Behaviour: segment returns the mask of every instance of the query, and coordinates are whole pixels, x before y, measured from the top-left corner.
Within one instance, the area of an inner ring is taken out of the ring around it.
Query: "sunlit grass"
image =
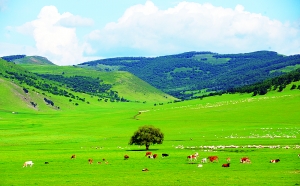
[[[149,103],[103,103],[91,101],[91,105],[81,104],[77,107],[49,112],[21,111],[15,114],[0,110],[0,170],[1,174],[0,185],[146,185],[193,185],[197,184],[206,185],[294,185],[299,184],[300,166],[298,145],[300,128],[299,123],[299,111],[300,95],[298,90],[287,90],[281,93],[275,92],[263,96],[251,97],[251,95],[225,95],[189,101],[159,105],[155,106]],[[145,158],[145,147],[127,145],[131,136],[141,125],[153,125],[161,129],[165,136],[164,144],[150,146],[150,150],[160,156],[156,159]],[[203,164],[202,168],[196,167],[201,159],[213,155],[219,156],[220,162]],[[187,160],[187,156],[196,152],[200,155],[197,161],[192,163]],[[251,159],[252,164],[240,164],[239,159],[246,156]],[[226,163],[226,157],[231,157],[231,167],[222,169],[221,164]],[[22,168],[23,162],[31,159],[34,163],[33,167]],[[280,163],[274,164],[268,163],[272,159],[280,159]],[[94,158],[94,164],[88,164],[88,158]],[[147,110],[135,118],[133,117],[141,110]],[[168,153],[170,157],[162,158],[161,153]],[[124,160],[124,154],[129,155],[130,159]],[[148,168],[150,172],[143,172],[142,168]],[[72,154],[76,154],[76,159],[70,159]],[[269,148],[276,145],[280,148]],[[222,149],[217,146],[228,146]],[[103,158],[109,163],[106,165]],[[234,148],[229,146],[239,146]]]

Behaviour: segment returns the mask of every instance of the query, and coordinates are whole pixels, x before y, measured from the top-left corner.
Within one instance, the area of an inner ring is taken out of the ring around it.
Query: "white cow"
[[[26,161],[25,163],[24,161],[23,168],[28,166],[29,164],[31,168],[34,163],[31,161]]]
[[[203,158],[201,161],[201,163],[207,163],[207,158]]]

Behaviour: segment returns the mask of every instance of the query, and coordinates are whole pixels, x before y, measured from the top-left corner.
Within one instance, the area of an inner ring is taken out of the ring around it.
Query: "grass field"
[[[280,185],[300,185],[300,159],[297,155],[300,151],[296,145],[300,145],[300,135],[299,112],[300,94],[298,90],[280,92],[275,92],[259,97],[252,97],[248,95],[226,95],[156,106],[152,104],[132,103],[102,103],[86,106],[80,105],[75,109],[54,110],[50,112],[21,111],[16,114],[4,109],[0,109],[0,185],[136,185]],[[145,147],[127,145],[131,136],[141,125],[153,125],[159,128],[166,135],[163,145],[151,145],[149,150],[156,154],[167,153],[171,156],[165,158],[149,159],[145,157]],[[221,162],[203,164],[202,168],[197,167],[201,159],[213,155],[219,156]],[[234,145],[240,148],[209,149],[202,146],[218,146],[220,145]],[[200,156],[196,162],[189,162],[186,157],[198,151]],[[268,146],[280,145],[280,148],[273,149],[267,148],[248,148],[248,145],[257,145]],[[239,159],[245,156],[251,158],[252,164],[240,164]],[[231,166],[226,168],[221,167],[227,157],[231,157]],[[33,160],[33,167],[22,168],[24,161]],[[272,164],[268,161],[279,158],[280,163]],[[88,158],[94,158],[94,164],[88,164]],[[134,118],[137,113],[142,110],[147,111]],[[125,154],[130,155],[128,160],[122,159]],[[72,154],[76,154],[77,159],[70,159]],[[142,172],[143,168],[148,168],[149,172]],[[109,164],[102,162],[103,157]]]

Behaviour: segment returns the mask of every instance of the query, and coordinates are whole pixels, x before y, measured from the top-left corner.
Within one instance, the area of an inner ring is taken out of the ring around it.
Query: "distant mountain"
[[[46,58],[41,56],[34,56],[18,55],[13,55],[11,56],[6,56],[0,57],[3,59],[9,62],[14,62],[16,64],[29,64],[46,65],[56,65],[54,64]]]
[[[142,57],[124,57],[104,59],[86,62],[78,65],[80,67],[94,69],[101,71],[127,71],[133,74],[157,88],[178,98],[184,99],[188,99],[200,92],[224,91],[230,89],[260,82],[269,78],[276,77],[294,69],[300,67],[300,55],[284,56],[272,51],[259,51],[255,52],[238,54],[220,54],[209,52],[188,52],[180,54],[150,58]],[[291,70],[286,71],[287,68]]]

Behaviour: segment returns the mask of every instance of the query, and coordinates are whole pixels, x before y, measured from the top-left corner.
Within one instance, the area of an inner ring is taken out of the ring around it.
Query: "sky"
[[[73,65],[98,59],[117,57],[153,57],[176,54],[191,51],[208,51],[222,54],[245,53],[262,50],[274,51],[284,55],[291,55],[300,54],[300,0],[294,0],[176,0],[63,0],[0,0],[0,56],[23,54],[30,56],[36,55],[45,57],[54,63],[61,66]]]

